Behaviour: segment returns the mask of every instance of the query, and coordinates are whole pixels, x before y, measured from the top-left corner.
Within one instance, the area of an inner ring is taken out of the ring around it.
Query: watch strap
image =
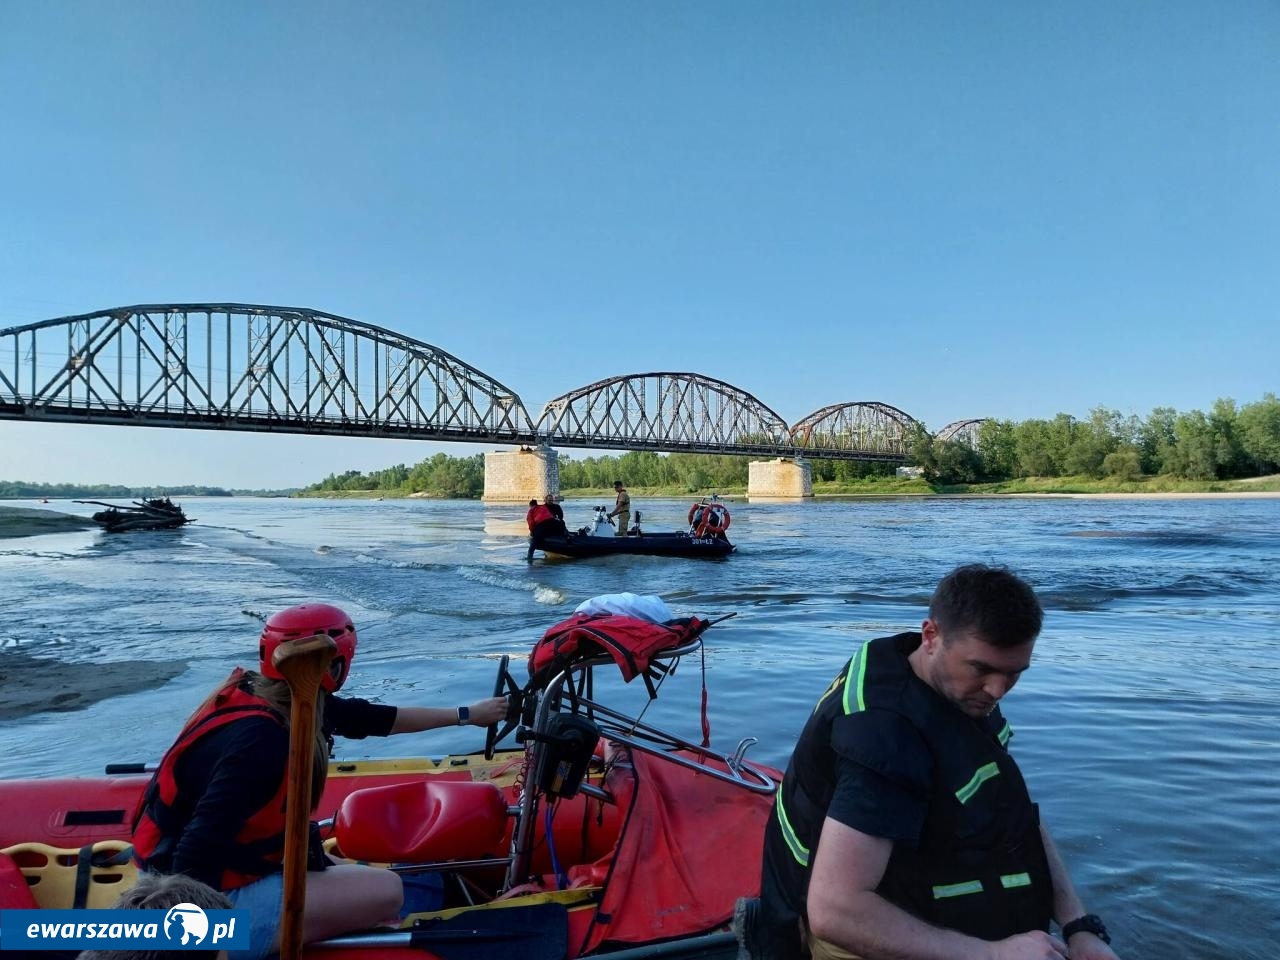
[[[1105,943],[1110,944],[1110,937],[1100,917],[1095,914],[1086,914],[1062,926],[1062,940],[1067,941],[1075,934],[1081,932],[1088,932],[1095,935]]]
[[[457,724],[460,726],[465,725],[469,722],[470,716],[469,706],[459,706],[457,709]]]

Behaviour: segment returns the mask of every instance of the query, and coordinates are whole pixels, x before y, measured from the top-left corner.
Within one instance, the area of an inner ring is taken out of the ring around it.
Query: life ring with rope
[[[699,538],[723,534],[729,526],[731,521],[729,511],[721,504],[716,503],[708,504],[699,504],[692,506],[688,517],[691,528],[695,528],[695,536]]]

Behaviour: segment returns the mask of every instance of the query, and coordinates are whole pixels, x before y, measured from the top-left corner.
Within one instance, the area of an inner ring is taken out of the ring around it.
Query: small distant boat
[[[108,508],[92,514],[92,519],[104,528],[104,532],[121,532],[137,530],[173,529],[192,522],[179,505],[175,504],[168,497],[147,498],[124,506],[96,501],[75,501],[81,503],[102,506]]]
[[[725,534],[730,522],[728,509],[715,497],[695,504],[689,509],[689,530],[654,533],[643,532],[640,527],[640,511],[636,512],[636,523],[625,536],[616,536],[606,507],[597,506],[591,524],[576,531],[538,537],[532,546],[545,554],[577,559],[617,555],[642,555],[702,559],[716,559],[726,557],[736,549]]]

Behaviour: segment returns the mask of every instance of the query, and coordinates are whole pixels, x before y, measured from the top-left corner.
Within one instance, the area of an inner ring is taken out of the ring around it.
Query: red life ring
[[[696,532],[697,537],[715,536],[724,533],[731,523],[729,512],[722,504],[710,504],[705,506],[701,523]]]

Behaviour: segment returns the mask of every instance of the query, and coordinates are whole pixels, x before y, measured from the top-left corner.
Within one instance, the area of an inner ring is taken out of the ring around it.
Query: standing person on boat
[[[282,873],[291,696],[287,683],[272,662],[272,655],[282,642],[325,635],[334,639],[338,650],[321,682],[322,694],[318,699],[312,775],[313,810],[320,802],[335,734],[354,739],[424,731],[454,725],[486,726],[504,719],[508,701],[499,696],[456,708],[398,707],[335,695],[347,678],[356,647],[356,631],[345,611],[323,603],[307,603],[281,611],[267,620],[260,639],[258,673],[237,669],[189,718],[143,795],[133,823],[134,857],[145,871],[186,874],[226,893],[238,908],[252,911],[251,946],[244,959],[264,957],[279,948],[278,926],[283,896]],[[302,939],[310,942],[378,924],[396,916],[404,899],[400,878],[391,871],[353,864],[329,865],[313,833],[313,854],[310,858]]]
[[[630,497],[621,480],[615,480],[613,486],[616,496],[615,509],[608,514],[609,518],[617,517],[616,536],[626,536],[629,527],[630,513]]]
[[[972,564],[952,571],[938,584],[920,632],[866,641],[821,696],[798,741],[766,828],[760,913],[752,935],[759,953],[772,958],[939,960],[1054,960],[1116,960],[1101,920],[1086,911],[1007,747],[1011,732],[997,705],[1029,665],[1044,613],[1031,587],[1005,569]],[[1048,934],[1051,919],[1061,925],[1061,939]]]

